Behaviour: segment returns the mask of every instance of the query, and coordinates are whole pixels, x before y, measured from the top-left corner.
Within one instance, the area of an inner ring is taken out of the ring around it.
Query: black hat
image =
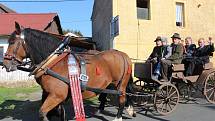
[[[161,37],[160,36],[156,36],[158,37],[154,40],[154,42],[159,41],[161,41]]]
[[[176,38],[181,39],[180,35],[178,33],[174,33],[172,37],[170,38]]]

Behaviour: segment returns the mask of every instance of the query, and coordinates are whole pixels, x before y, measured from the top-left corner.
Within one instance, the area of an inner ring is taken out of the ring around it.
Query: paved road
[[[198,99],[198,100],[199,105],[194,102],[189,102],[189,104],[179,104],[177,110],[171,114],[167,116],[161,116],[157,115],[155,111],[150,112],[149,111],[147,115],[145,115],[145,109],[143,108],[136,108],[137,113],[137,117],[133,118],[129,117],[125,111],[124,110],[123,119],[127,121],[214,121],[215,119],[215,105],[209,104],[204,100],[202,99]],[[38,121],[38,112],[40,104],[40,97],[41,93],[39,92],[33,95],[30,99],[26,101],[8,100],[4,102],[4,103],[0,105],[0,121]],[[116,108],[112,106],[108,106],[105,110],[104,114],[95,114],[97,105],[89,105],[85,106],[86,109],[87,121],[109,121],[113,119],[114,119],[116,112]],[[68,116],[71,121],[73,116],[73,115],[70,107],[68,103],[66,108],[67,114],[67,118]]]

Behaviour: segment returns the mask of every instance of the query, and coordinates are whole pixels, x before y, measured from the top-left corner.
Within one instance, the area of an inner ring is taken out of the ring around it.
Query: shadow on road
[[[3,102],[0,106],[0,120],[3,119],[11,117],[11,118],[15,120],[30,121],[38,121],[38,112],[40,104],[40,101],[32,101],[26,100],[28,101],[11,100],[7,100]]]
[[[18,100],[5,100],[0,106],[0,120],[9,118],[13,120],[28,121],[38,121],[38,112],[41,105],[41,101],[40,100],[36,101],[30,101],[28,100],[24,101]],[[85,102],[85,108],[86,118],[92,118],[92,117],[103,121],[107,121],[111,120],[108,118],[112,117],[112,120],[116,115],[116,111],[108,110],[105,111],[101,114],[97,113],[97,109],[98,105],[88,101],[87,104]],[[68,120],[74,120],[74,112],[72,108],[72,103],[69,99],[64,105],[66,111],[66,115]],[[129,117],[123,116],[123,119],[130,119]],[[53,118],[54,121],[56,120],[57,121],[59,119],[56,117]],[[109,105],[107,108],[114,107]]]

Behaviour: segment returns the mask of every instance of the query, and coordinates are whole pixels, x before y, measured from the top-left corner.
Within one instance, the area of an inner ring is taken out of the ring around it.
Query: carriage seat
[[[185,70],[184,65],[185,64],[172,64],[172,68],[173,72],[179,72],[180,70],[180,72]]]
[[[203,66],[204,71],[205,70],[207,70],[213,68],[213,63],[211,62],[207,63]]]

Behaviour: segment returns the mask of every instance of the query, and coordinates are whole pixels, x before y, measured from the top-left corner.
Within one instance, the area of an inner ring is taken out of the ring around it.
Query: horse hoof
[[[136,117],[136,113],[135,110],[132,116],[135,117]]]
[[[136,112],[134,110],[133,106],[128,106],[130,107],[126,108],[126,110],[129,115],[129,116],[136,117]]]
[[[121,118],[117,118],[117,117],[112,121],[122,121],[122,116]]]

